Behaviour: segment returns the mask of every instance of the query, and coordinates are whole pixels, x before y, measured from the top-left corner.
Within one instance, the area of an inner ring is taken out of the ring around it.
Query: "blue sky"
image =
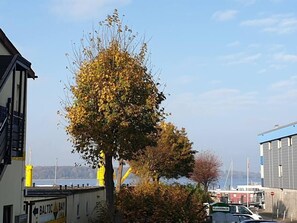
[[[149,39],[149,48],[151,55],[151,61],[162,82],[166,84],[165,93],[170,94],[164,104],[166,111],[173,114],[167,119],[180,127],[185,127],[196,150],[211,150],[221,158],[224,164],[223,168],[227,169],[233,159],[235,169],[245,170],[247,157],[249,156],[251,171],[259,171],[259,148],[257,140],[257,134],[273,128],[276,124],[283,125],[296,121],[297,102],[297,46],[296,42],[297,24],[297,0],[188,0],[182,1],[172,0],[150,1],[138,0],[70,0],[18,1],[0,0],[0,26],[24,57],[32,62],[32,66],[39,78],[29,83],[27,146],[32,149],[32,164],[37,165],[54,165],[58,156],[58,165],[72,165],[76,162],[83,163],[76,154],[70,154],[71,148],[63,127],[57,126],[61,119],[56,113],[60,108],[60,101],[64,98],[63,85],[70,73],[65,69],[68,64],[65,53],[72,53],[72,43],[79,43],[84,32],[87,33],[116,8],[125,15],[124,22],[135,31]]]

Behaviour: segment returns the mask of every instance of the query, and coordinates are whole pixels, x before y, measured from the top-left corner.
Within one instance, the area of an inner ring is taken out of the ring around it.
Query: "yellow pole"
[[[104,185],[105,187],[105,182],[104,178],[105,172],[105,168],[104,164],[101,164],[99,168],[97,170],[97,183],[98,185],[103,187]],[[102,159],[105,159],[105,156],[103,152],[101,151],[100,155]]]
[[[105,175],[105,169],[104,165],[103,165],[99,167],[97,171],[97,182],[99,186],[105,186],[104,173]]]
[[[131,166],[127,171],[122,178],[121,184],[124,182],[131,172],[132,170]]]
[[[26,175],[25,186],[28,187],[32,187],[33,183],[32,185],[33,179],[33,166],[31,165],[26,165]]]

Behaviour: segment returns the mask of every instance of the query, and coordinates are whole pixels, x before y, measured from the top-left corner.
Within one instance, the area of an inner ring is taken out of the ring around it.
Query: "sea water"
[[[33,183],[37,186],[42,186],[59,185],[66,186],[64,185],[71,186],[71,185],[75,186],[79,185],[80,186],[84,185],[85,186],[97,186],[97,180],[95,179],[33,179]],[[233,178],[233,185],[230,185],[230,182],[226,182],[226,180],[222,178],[215,182],[216,183],[211,184],[209,189],[227,189],[236,188],[237,185],[246,185],[248,180],[244,177],[235,177],[237,178]],[[178,179],[165,180],[161,180],[166,183],[171,184],[177,183],[185,185],[188,184],[196,184],[195,182],[187,178],[183,177]],[[125,184],[132,185],[133,185],[137,184],[138,180],[135,176],[132,178],[128,177],[125,182]],[[259,184],[260,180],[260,179],[256,178],[252,178],[251,180],[250,178],[249,184]]]

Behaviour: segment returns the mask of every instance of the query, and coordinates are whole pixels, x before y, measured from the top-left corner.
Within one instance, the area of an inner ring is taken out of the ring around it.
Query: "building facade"
[[[297,122],[284,126],[278,127],[272,130],[259,134],[258,137],[260,145],[261,172],[262,186],[272,188],[297,189]]]
[[[36,77],[33,70],[31,68],[31,63],[22,56],[10,41],[2,30],[0,28],[0,222],[12,223],[25,221],[24,200],[24,183],[25,153],[26,131],[26,114],[27,92],[27,80],[30,78],[34,79]]]
[[[297,219],[297,146],[297,122],[296,122],[283,126],[277,126],[273,129],[262,133],[258,135],[258,140],[260,144],[261,175],[262,186],[265,188],[265,205],[268,211],[271,211],[281,217],[295,219]]]
[[[99,213],[100,207],[106,203],[105,198],[105,188],[101,187],[77,186],[74,187],[68,186],[54,187],[34,187],[26,188],[25,200],[28,219],[28,223],[48,222],[53,223],[74,223],[97,222],[103,222],[99,217]]]

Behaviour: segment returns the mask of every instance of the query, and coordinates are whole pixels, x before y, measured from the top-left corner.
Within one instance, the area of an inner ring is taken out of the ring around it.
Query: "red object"
[[[271,192],[271,196],[274,196],[274,192]]]

